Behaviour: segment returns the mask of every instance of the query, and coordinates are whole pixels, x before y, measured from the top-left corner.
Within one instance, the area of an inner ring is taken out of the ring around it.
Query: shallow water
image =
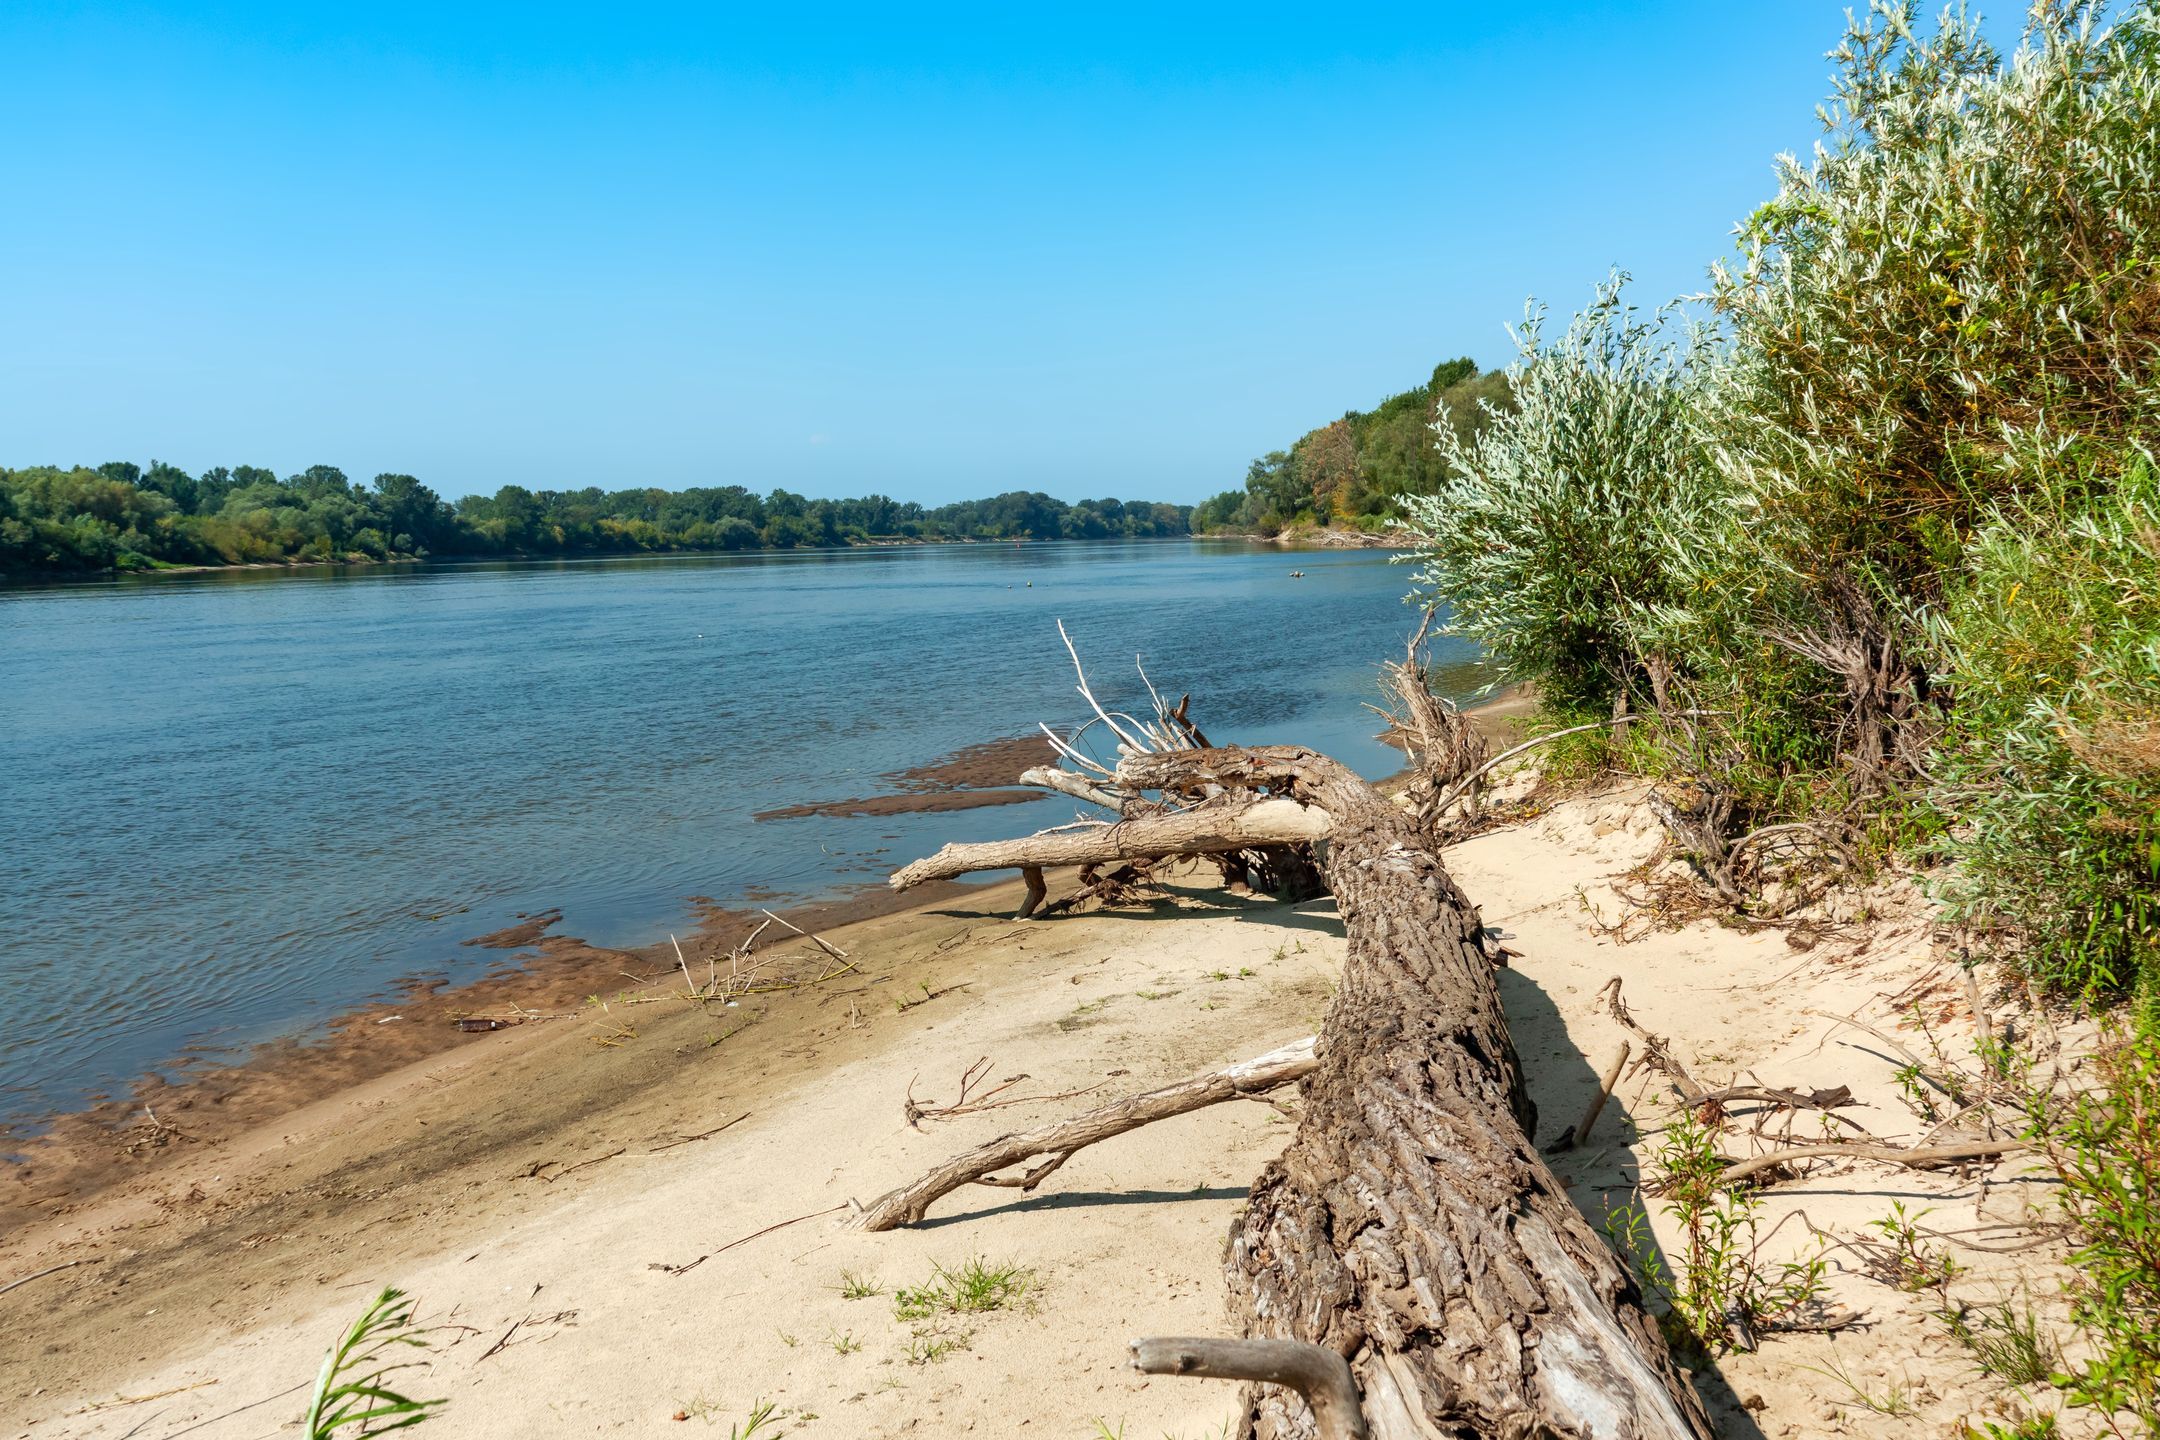
[[[1195,717],[1218,742],[1306,742],[1376,777],[1399,763],[1374,737],[1375,664],[1398,653],[1413,614],[1401,602],[1408,574],[1375,551],[1287,553],[1237,544],[1158,542],[975,546],[143,577],[0,593],[0,1122],[68,1109],[186,1054],[230,1055],[393,992],[409,976],[476,977],[500,957],[458,944],[547,906],[564,910],[559,931],[612,947],[644,944],[691,925],[689,897],[819,899],[850,891],[948,840],[986,839],[1060,822],[1075,808],[1065,799],[937,814],[751,821],[758,810],[887,792],[883,776],[1046,720],[1068,722],[1081,704],[1053,624],[1063,618],[1106,705],[1144,706],[1133,655],[1163,689],[1193,692]],[[1443,677],[1463,697],[1484,678],[1442,641]]]

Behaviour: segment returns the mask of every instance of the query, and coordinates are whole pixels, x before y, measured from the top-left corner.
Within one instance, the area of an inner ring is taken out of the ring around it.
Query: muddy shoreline
[[[674,948],[666,941],[633,948],[600,947],[555,931],[561,912],[538,910],[517,915],[518,923],[456,943],[504,952],[502,959],[479,978],[454,985],[436,976],[418,979],[397,994],[331,1018],[303,1032],[263,1042],[232,1063],[179,1059],[165,1073],[140,1077],[123,1096],[48,1117],[34,1134],[0,1139],[0,1232],[70,1214],[110,1188],[154,1172],[164,1160],[182,1157],[503,1030],[545,1024],[678,972]],[[877,815],[897,809],[937,811],[1039,798],[1040,792],[1009,788],[1019,770],[1055,759],[1045,740],[1033,735],[985,741],[928,764],[883,776],[893,789],[889,795],[788,807],[756,818],[780,823],[795,815]],[[819,932],[972,896],[1006,881],[936,882],[900,895],[878,882],[829,899],[768,912],[748,896],[727,905],[704,896],[686,896],[696,927],[678,939],[690,967],[719,962],[771,912],[806,931]],[[1531,698],[1510,690],[1470,710],[1495,739],[1535,704]],[[487,1030],[460,1030],[467,1019],[497,1022]]]

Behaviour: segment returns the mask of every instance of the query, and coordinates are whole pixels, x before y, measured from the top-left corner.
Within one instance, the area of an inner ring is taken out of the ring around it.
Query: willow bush
[[[1944,844],[1953,861],[1941,885],[1951,916],[1983,937],[2006,934],[2019,948],[2030,970],[2055,987],[2093,997],[2136,987],[2150,1010],[2160,1010],[2160,487],[2150,463],[2140,461],[2119,484],[2095,484],[2090,466],[2069,467],[2061,485],[2007,503],[1968,545],[1969,562],[1935,621],[1942,661],[1958,683],[1958,704],[1936,767],[1934,800],[1952,823]]]
[[[1475,640],[1504,676],[1535,678],[1555,708],[1601,707],[1647,684],[1652,665],[1633,629],[1646,605],[1673,598],[1672,558],[1663,538],[1675,513],[1689,506],[1700,476],[1691,362],[1700,339],[1669,310],[1645,315],[1625,302],[1625,276],[1614,275],[1555,342],[1544,342],[1544,312],[1533,306],[1516,335],[1519,355],[1507,372],[1515,404],[1468,437],[1450,428],[1437,431],[1447,474],[1433,494],[1405,499],[1406,523],[1420,539],[1418,591],[1447,601],[1447,632]]]
[[[1985,43],[1977,20],[1949,13],[1931,35],[1917,31],[1911,4],[1879,4],[1834,53],[1839,75],[1824,138],[1809,161],[1779,160],[1777,193],[1741,226],[1741,257],[1713,269],[1711,299],[1731,341],[1705,385],[1704,444],[1734,498],[1717,543],[1688,545],[1699,590],[1746,630],[1814,665],[1835,688],[1845,754],[1863,780],[1879,785],[1917,773],[1944,715],[1920,640],[1963,564],[1963,543],[1996,502],[2042,487],[2064,444],[2147,434],[2160,396],[2152,368],[2160,322],[2160,31],[2148,4],[2107,25],[2099,4],[2047,4],[2034,9],[2024,45],[2006,60]]]
[[[1737,254],[1712,270],[1703,327],[1630,310],[1610,283],[1556,342],[1541,343],[1535,310],[1511,378],[1520,406],[1469,444],[1438,436],[1450,475],[1438,494],[1409,508],[1422,547],[1416,599],[1446,601],[1457,632],[1486,644],[1501,680],[1535,682],[1551,708],[1576,714],[1627,695],[1728,713],[1683,747],[1628,751],[1739,798],[1716,811],[1732,825],[1835,814],[1846,830],[1922,843],[1953,861],[1942,889],[1951,915],[1982,941],[2022,952],[2039,980],[2087,996],[2118,993],[2152,971],[2156,717],[2149,449],[2160,393],[2160,8],[2052,0],[2034,7],[2018,50],[2004,56],[1957,10],[1922,28],[1911,4],[1879,0],[1833,53],[1837,77],[1811,155],[1778,159],[1775,194],[1739,227]]]

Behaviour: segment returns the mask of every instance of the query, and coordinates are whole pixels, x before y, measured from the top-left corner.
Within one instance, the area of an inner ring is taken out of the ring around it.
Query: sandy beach
[[[1228,1220],[1290,1123],[1265,1103],[1219,1105],[1083,1150],[1037,1192],[967,1189],[937,1204],[924,1226],[880,1235],[842,1228],[847,1211],[969,1144],[1310,1035],[1327,1003],[1344,944],[1330,901],[1291,905],[1222,892],[1211,867],[1194,866],[1152,902],[1015,923],[1016,883],[978,889],[826,931],[851,968],[820,983],[718,1006],[691,1003],[679,975],[656,973],[552,1019],[477,1038],[217,1140],[171,1137],[133,1157],[134,1174],[85,1201],[11,1229],[0,1249],[0,1285],[65,1265],[0,1295],[0,1431],[32,1437],[271,1436],[292,1420],[327,1342],[386,1283],[416,1294],[440,1346],[405,1388],[450,1402],[430,1431],[481,1436],[739,1426],[768,1403],[780,1434],[1214,1435],[1235,1409],[1229,1384],[1142,1378],[1123,1367],[1125,1340],[1143,1334],[1223,1332],[1220,1248]],[[1953,1041],[1968,1011],[1953,965],[1935,954],[1919,897],[1897,884],[1837,899],[1810,927],[1741,931],[1702,923],[1621,943],[1614,881],[1656,848],[1656,823],[1633,790],[1577,798],[1451,849],[1448,866],[1517,955],[1498,980],[1542,1120],[1541,1144],[1580,1113],[1624,1033],[1595,997],[1617,975],[1636,1016],[1706,1078],[1753,1073],[1772,1085],[1853,1087],[1864,1124],[1888,1140],[1919,1132],[1880,1045],[1829,1016],[1893,1027],[1917,1004]],[[1835,1335],[1778,1336],[1695,1375],[1725,1435],[1933,1434],[1991,1402],[1960,1351],[1915,1298],[1869,1278],[1850,1250],[1827,1251],[1832,1293],[1866,1321]],[[2038,1186],[1859,1165],[1771,1193],[1764,1229],[1797,1212],[1829,1235],[1854,1234],[1898,1200],[1954,1231],[2021,1214]],[[1553,1160],[1592,1220],[1629,1200],[1667,1111],[1654,1076],[1625,1081],[1586,1145]],[[897,1318],[893,1292],[976,1258],[1019,1270],[1025,1291],[997,1311],[924,1323]],[[910,1125],[904,1106],[949,1103],[978,1060],[1005,1098],[1062,1097]],[[2018,1285],[2046,1253],[1959,1252],[1981,1286]],[[800,939],[776,953],[796,976],[829,973],[833,959]],[[1798,1222],[1780,1227],[1765,1254],[1818,1248]],[[1907,1399],[1889,1416],[1854,1399],[1893,1387]]]

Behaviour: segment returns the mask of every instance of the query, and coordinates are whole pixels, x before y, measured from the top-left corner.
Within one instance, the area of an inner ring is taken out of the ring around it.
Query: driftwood
[[[1007,841],[946,845],[934,855],[902,867],[888,881],[896,892],[927,882],[984,870],[1096,864],[1184,855],[1214,854],[1313,841],[1329,834],[1329,815],[1291,799],[1254,800],[1228,797],[1177,810],[1114,822],[1048,832]]]
[[[1419,826],[1437,844],[1447,843],[1477,823],[1481,813],[1479,779],[1485,772],[1488,746],[1482,733],[1458,706],[1433,692],[1424,642],[1437,613],[1428,608],[1406,646],[1404,660],[1382,665],[1381,683],[1388,700],[1384,707],[1368,706],[1388,722],[1389,738],[1402,747],[1411,774],[1403,792],[1409,810]],[[1459,808],[1451,812],[1441,797],[1459,801]]]
[[[1117,772],[1124,786],[1172,793],[1235,792],[1292,797],[1333,820],[1325,870],[1349,937],[1342,982],[1318,1036],[1319,1067],[1305,1084],[1301,1123],[1285,1155],[1264,1171],[1232,1233],[1228,1262],[1231,1302],[1249,1337],[1306,1340],[1344,1355],[1358,1378],[1371,1433],[1386,1440],[1454,1434],[1704,1438],[1710,1431],[1700,1403],[1674,1365],[1634,1283],[1530,1143],[1535,1120],[1479,936],[1481,923],[1415,825],[1341,764],[1301,747],[1131,755]],[[1247,1425],[1260,1440],[1315,1434],[1310,1417],[1273,1392],[1249,1393]]]
[[[1616,1440],[1703,1440],[1710,1432],[1701,1404],[1675,1366],[1633,1280],[1574,1204],[1532,1145],[1535,1118],[1506,1026],[1476,913],[1446,874],[1429,835],[1341,764],[1305,748],[1202,749],[1129,743],[1114,773],[1097,766],[1102,788],[1161,808],[1108,825],[987,846],[952,846],[894,876],[895,888],[972,869],[1240,849],[1259,839],[1328,839],[1322,866],[1347,930],[1348,952],[1340,986],[1321,1029],[1298,1128],[1285,1154],[1263,1172],[1233,1229],[1227,1259],[1230,1303],[1248,1338],[1297,1341],[1344,1357],[1362,1394],[1364,1422],[1377,1440],[1425,1440],[1448,1435],[1606,1437]],[[1027,1188],[1062,1162],[1062,1136],[1013,1136],[879,1200],[860,1220],[869,1229],[919,1218],[929,1200],[1004,1166],[1047,1152],[1052,1158],[1011,1182]],[[1264,1440],[1319,1434],[1306,1403],[1276,1387],[1248,1389],[1243,1433]],[[1145,1122],[1131,1110],[1111,1134]]]
[[[1371,1433],[1362,1416],[1354,1373],[1338,1353],[1313,1344],[1279,1340],[1229,1340],[1192,1337],[1154,1337],[1130,1342],[1131,1366],[1140,1373],[1226,1379],[1276,1385],[1296,1391],[1310,1408],[1319,1440],[1369,1440]]]
[[[1032,1190],[1079,1150],[1152,1122],[1224,1102],[1255,1096],[1302,1078],[1316,1067],[1312,1037],[1258,1057],[1132,1096],[1070,1118],[1007,1135],[949,1159],[918,1180],[873,1200],[849,1221],[855,1227],[878,1232],[920,1221],[934,1201],[971,1183]],[[1020,1176],[1000,1177],[994,1173],[1038,1156],[1050,1157]]]
[[[1798,1146],[1774,1151],[1730,1164],[1721,1174],[1721,1181],[1728,1184],[1801,1160],[1817,1158],[1863,1159],[1921,1169],[1931,1168],[1976,1159],[1990,1158],[2031,1148],[2030,1143],[2020,1139],[2002,1138],[1936,1146],[1906,1147],[1848,1142]]]

